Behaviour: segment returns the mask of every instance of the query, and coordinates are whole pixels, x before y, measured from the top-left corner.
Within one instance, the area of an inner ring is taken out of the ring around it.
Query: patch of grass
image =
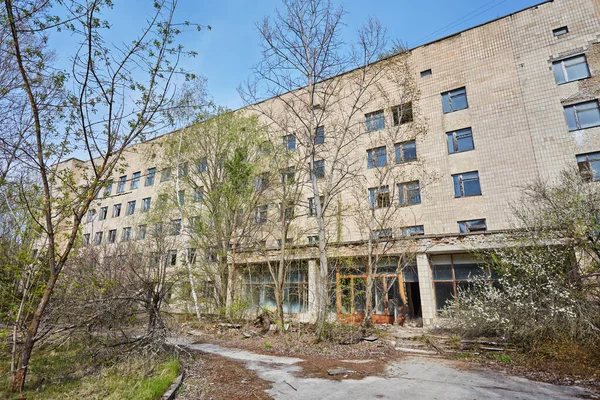
[[[272,345],[265,341],[264,343],[264,347],[266,350],[270,350],[274,347]]]
[[[13,399],[21,398],[34,399],[63,399],[67,398],[88,399],[136,399],[150,400],[159,398],[179,374],[181,366],[178,359],[166,354],[159,355],[148,358],[141,355],[133,355],[117,361],[103,364],[95,364],[86,354],[83,347],[76,343],[56,349],[40,348],[34,352],[27,381],[26,391],[20,394],[13,394],[8,391],[10,383],[10,373],[5,374],[0,382],[0,398]],[[3,360],[0,372],[9,372]]]
[[[497,355],[497,360],[498,362],[507,363],[512,363],[512,359],[509,355],[502,353],[501,353]]]

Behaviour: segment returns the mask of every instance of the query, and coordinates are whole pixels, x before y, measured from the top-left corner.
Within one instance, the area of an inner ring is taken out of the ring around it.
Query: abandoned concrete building
[[[359,161],[367,182],[374,168],[391,163],[406,170],[404,181],[374,182],[363,189],[364,199],[373,209],[399,205],[397,220],[368,233],[389,244],[377,271],[373,296],[376,322],[394,323],[399,307],[404,315],[422,319],[425,325],[434,323],[444,302],[469,282],[479,269],[471,250],[502,246],[513,227],[510,205],[520,199],[522,187],[535,179],[553,179],[565,168],[577,168],[591,172],[595,180],[600,180],[600,0],[551,0],[407,51],[406,55],[419,96],[399,116],[395,109],[399,100],[394,92],[360,110],[362,136],[348,156]],[[133,146],[125,155],[124,170],[95,200],[82,232],[84,243],[92,246],[144,239],[146,227],[137,219],[154,205],[161,190],[170,185],[170,170],[144,155],[142,149],[159,139]],[[330,260],[340,260],[333,269],[332,309],[341,321],[357,321],[364,313],[364,261],[367,256],[364,231],[350,214],[333,226]],[[297,205],[293,225],[303,227],[290,232],[289,241],[295,260],[287,275],[285,311],[309,320],[314,310],[313,286],[318,264],[312,196],[306,181],[302,203]],[[273,306],[273,287],[262,257],[270,257],[259,253],[247,256],[247,263],[252,264],[252,274],[240,273],[240,285],[253,305]],[[403,124],[409,129],[414,117],[421,120],[427,133],[399,143],[376,143],[376,135]],[[274,143],[283,141],[288,151],[301,151],[302,143],[279,132],[270,132]],[[267,222],[274,210],[268,203],[255,210],[255,223]],[[314,140],[327,142],[329,136],[327,121],[319,128]],[[343,191],[332,203],[352,202],[356,195]],[[408,245],[414,257],[400,269],[398,265]],[[274,237],[261,237],[274,250],[283,244]],[[173,266],[181,262],[176,256],[187,249],[186,245],[173,248]],[[74,170],[85,163],[73,158],[64,165]],[[328,168],[328,153],[316,167]],[[267,99],[261,104],[272,104],[276,99]]]

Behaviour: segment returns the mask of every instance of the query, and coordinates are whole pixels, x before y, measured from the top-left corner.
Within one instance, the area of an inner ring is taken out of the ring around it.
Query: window
[[[115,218],[120,216],[121,208],[121,203],[117,204],[116,203],[113,207],[113,210],[112,217]]]
[[[316,210],[315,199],[316,198],[312,197],[308,199],[308,216],[311,217],[316,216]],[[324,196],[319,196],[321,207],[324,207]]]
[[[422,71],[420,74],[421,78],[422,78],[432,75],[432,70],[430,69],[429,69]]]
[[[401,228],[401,232],[402,236],[409,237],[411,236],[424,235],[424,226],[422,225],[415,225],[417,226],[413,226],[403,227]]]
[[[325,141],[325,131],[324,126],[318,126],[315,130],[314,144],[323,144]]]
[[[161,171],[161,182],[165,182],[170,180],[171,176],[171,168],[169,167],[165,168]]]
[[[94,244],[97,245],[101,245],[103,236],[103,232],[102,231],[100,232],[96,232],[94,239]]]
[[[448,150],[449,154],[473,150],[474,146],[471,127],[447,133]]]
[[[390,206],[390,199],[389,186],[385,185],[387,186],[383,186],[376,188],[369,188],[369,200],[371,208],[382,208]]]
[[[89,245],[90,243],[90,234],[85,234],[84,233],[83,238],[84,245]]]
[[[122,236],[121,241],[126,242],[130,240],[131,238],[131,227],[124,227],[122,231]]]
[[[365,114],[365,126],[367,132],[371,132],[383,129],[385,128],[385,119],[383,110],[379,110],[371,113]]]
[[[437,255],[431,257],[432,275],[434,286],[434,291],[437,311],[441,311],[448,301],[452,301],[456,296],[459,290],[468,290],[473,287],[474,280],[488,280],[491,282],[494,276],[486,266],[482,265],[470,255],[466,254],[453,254],[451,255]]]
[[[141,212],[146,212],[150,211],[151,203],[151,198],[149,197],[147,198],[143,198],[142,201]]]
[[[402,206],[416,205],[421,203],[420,186],[420,183],[417,181],[405,183],[398,184],[399,200],[399,205]]]
[[[107,212],[108,208],[107,206],[100,208],[99,220],[105,220],[107,216]]]
[[[319,240],[319,236],[317,235],[313,235],[315,236],[308,236],[307,238],[308,242],[308,246],[309,245],[313,246],[318,244]]]
[[[217,248],[213,247],[207,247],[205,251],[205,260],[209,262],[217,262],[218,260]]]
[[[448,113],[468,108],[468,104],[467,99],[466,90],[465,87],[442,93],[442,98],[443,112]]]
[[[185,162],[181,164],[180,163],[178,171],[179,177],[187,177],[188,173],[188,166],[189,166],[188,162]]]
[[[127,203],[126,214],[126,215],[130,215],[134,214],[135,210],[136,201],[134,200],[135,201],[130,201]]]
[[[93,210],[89,210],[87,214],[87,222],[89,223],[94,221],[96,215],[96,211],[92,209]]]
[[[185,202],[185,190],[180,190],[178,193],[178,203],[179,205],[183,205]]]
[[[130,186],[130,190],[133,190],[138,188],[141,175],[141,172],[137,172],[133,173]]]
[[[255,209],[254,222],[257,223],[266,223],[268,219],[268,205],[263,205],[259,206]]]
[[[458,224],[460,233],[476,232],[481,231],[486,231],[487,229],[486,219],[474,219],[476,220],[459,221]]]
[[[149,168],[147,171],[145,181],[145,186],[151,186],[153,185],[156,171],[156,168]]]
[[[600,125],[600,112],[597,99],[596,100],[563,107],[569,131],[573,131],[593,127]]]
[[[127,178],[126,176],[121,176],[119,179],[119,181],[117,189],[117,193],[123,193],[125,189],[125,186]]]
[[[285,221],[291,221],[294,217],[294,208],[296,207],[292,206],[294,205],[285,207],[282,203],[280,206],[282,215]]]
[[[569,31],[567,26],[562,26],[564,27],[560,27],[553,30],[553,36],[557,37],[568,33]]]
[[[454,184],[455,197],[465,197],[472,196],[481,195],[481,191],[478,173],[477,170],[473,172],[464,173],[460,174],[452,175]]]
[[[372,230],[372,236],[374,240],[383,240],[390,239],[394,236],[392,234],[392,229],[380,229],[376,230]]]
[[[201,188],[195,190],[194,193],[194,202],[202,202],[203,200],[203,187],[199,187]]]
[[[262,173],[256,177],[256,183],[255,187],[256,191],[261,191],[266,190],[269,186],[269,172],[264,172],[266,173]]]
[[[392,108],[393,122],[394,126],[396,126],[411,122],[413,121],[413,115],[412,102],[409,102],[402,105],[396,106]]]
[[[294,151],[296,148],[296,137],[293,135],[282,136],[282,141],[285,149],[289,151]]]
[[[285,241],[285,245],[287,246],[292,244],[293,242],[294,241],[290,238],[286,238]],[[277,247],[280,248],[281,246],[281,239],[277,239]]]
[[[600,181],[600,152],[594,152],[596,153],[591,153],[579,155],[576,156],[578,167],[580,172],[585,179],[595,181]]]
[[[179,235],[181,234],[181,230],[182,220],[180,219],[173,219],[175,220],[171,220],[171,227],[170,234],[173,235]]]
[[[203,158],[197,162],[196,165],[196,172],[198,173],[202,173],[207,171],[208,166],[207,162],[207,158]]]
[[[138,225],[136,233],[136,239],[138,240],[142,240],[146,238],[147,225]]]
[[[104,193],[104,197],[109,197],[111,195],[112,191],[112,182],[109,182],[106,187]]]
[[[168,255],[168,261],[170,266],[176,266],[177,262],[177,250],[169,250]]]
[[[187,251],[187,261],[191,264],[195,264],[196,262],[196,258],[197,252],[196,248],[188,248]]]
[[[386,146],[376,148],[367,150],[368,160],[368,168],[373,168],[377,167],[378,168],[387,165],[387,155]]]
[[[284,184],[289,184],[294,182],[295,176],[295,169],[294,167],[290,167],[286,169],[281,171],[281,183]]]
[[[242,292],[243,300],[248,303],[250,308],[255,309],[261,309],[266,308],[275,310],[275,287],[268,268],[266,264],[250,265],[245,274]],[[308,284],[308,274],[307,263],[292,263],[286,270],[283,285],[283,294],[282,303],[284,313],[298,313],[308,311],[309,304],[308,299],[309,295]]]
[[[325,177],[325,160],[317,160],[315,161],[314,162],[314,174],[317,179],[320,179]],[[312,171],[310,177],[312,178]]]
[[[108,237],[108,243],[115,243],[116,241],[117,230],[115,229],[111,230],[109,230]]]
[[[557,84],[561,84],[586,78],[590,77],[590,73],[585,55],[584,54],[568,58],[555,62],[552,64],[555,77]]]
[[[416,141],[410,141],[408,142],[395,144],[395,155],[396,163],[403,163],[416,160],[417,158]]]

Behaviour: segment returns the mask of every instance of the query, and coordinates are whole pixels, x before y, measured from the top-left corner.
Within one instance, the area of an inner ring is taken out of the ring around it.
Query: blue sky
[[[217,104],[234,109],[243,105],[235,88],[250,75],[252,66],[260,60],[260,42],[255,24],[274,12],[281,4],[280,0],[218,0],[208,1],[180,0],[176,20],[185,20],[212,26],[212,30],[188,32],[180,38],[188,49],[197,51],[199,56],[185,62],[184,67],[207,78],[209,93]],[[343,6],[346,12],[343,37],[346,42],[353,41],[356,30],[368,16],[376,17],[388,31],[389,38],[400,40],[412,47],[454,33],[541,2],[542,0],[433,0],[426,1],[382,0],[369,2],[362,0],[335,1]],[[113,25],[111,32],[118,38],[133,38],[145,21],[147,6],[152,3],[147,0],[116,0],[115,8],[108,16]],[[65,45],[68,40],[59,42]]]

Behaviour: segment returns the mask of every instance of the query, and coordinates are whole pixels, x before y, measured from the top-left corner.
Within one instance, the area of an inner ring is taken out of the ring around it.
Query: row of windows
[[[486,219],[475,219],[473,220],[457,221],[458,228],[460,233],[470,233],[487,231],[487,226]],[[413,226],[409,226],[400,228],[400,237],[407,237],[425,234],[423,225],[417,225]],[[377,229],[372,231],[372,237],[376,240],[389,240],[394,238],[393,231],[391,228],[385,228],[383,229]]]

